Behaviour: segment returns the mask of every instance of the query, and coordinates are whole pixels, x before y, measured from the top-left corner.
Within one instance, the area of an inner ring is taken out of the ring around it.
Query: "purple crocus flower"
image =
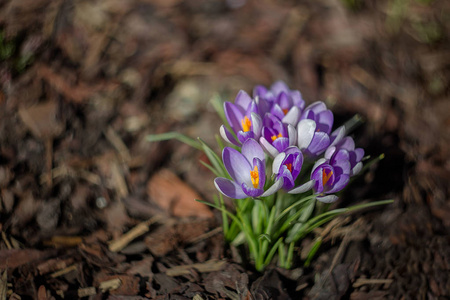
[[[286,190],[291,190],[295,186],[295,182],[301,170],[303,163],[303,156],[300,150],[297,147],[293,146],[292,147],[288,147],[285,151],[276,156],[274,160],[272,169],[274,174],[276,174],[276,179],[283,179],[284,182],[283,187]]]
[[[241,199],[249,197],[264,197],[273,194],[283,186],[283,180],[277,180],[270,188],[265,191],[264,187],[266,179],[265,168],[265,154],[258,142],[253,139],[249,139],[242,144],[242,153],[230,147],[225,147],[222,154],[223,163],[232,180],[220,177],[214,180],[216,188],[225,196],[236,199]]]
[[[312,159],[323,153],[331,144],[335,144],[341,140],[345,132],[345,128],[341,126],[330,135],[334,119],[332,112],[326,108],[325,102],[315,102],[308,106],[303,113],[297,126],[298,139],[298,146],[304,153],[307,158]]]
[[[255,87],[253,93],[254,96],[265,100],[269,104],[266,112],[270,112],[284,123],[290,124],[294,126],[296,125],[305,106],[305,103],[301,96],[301,93],[297,90],[290,90],[286,84],[282,81],[276,81],[271,87],[269,91],[263,86],[260,85]]]
[[[262,120],[258,112],[258,107],[256,102],[244,91],[240,91],[236,97],[235,103],[227,102],[224,103],[224,109],[225,115],[230,126],[237,137],[237,139],[223,124],[220,129],[220,133],[223,139],[232,144],[239,146],[247,140],[251,138],[254,139],[259,139],[261,134]]]
[[[315,193],[318,194],[317,199],[322,202],[329,203],[336,201],[339,198],[335,195],[331,195],[343,189],[349,181],[350,177],[350,163],[347,156],[344,152],[339,152],[331,161],[324,158],[318,160],[312,169],[311,178],[314,182],[313,188]]]
[[[296,145],[297,134],[294,127],[292,125],[283,123],[276,117],[269,113],[267,113],[264,118],[263,126],[261,136],[259,140],[262,146],[273,158],[290,146]]]
[[[354,176],[359,173],[362,168],[362,163],[361,161],[364,155],[364,150],[361,148],[355,148],[355,144],[352,138],[347,136],[339,141],[334,145],[330,146],[326,151],[324,157],[329,160],[333,164],[339,159],[347,158],[350,164],[350,176]]]

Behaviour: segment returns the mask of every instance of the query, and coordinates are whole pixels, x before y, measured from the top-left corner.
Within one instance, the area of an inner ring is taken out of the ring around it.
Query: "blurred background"
[[[130,285],[110,294],[152,297],[167,295],[191,298],[198,292],[204,299],[234,295],[277,295],[281,298],[341,299],[445,299],[450,297],[450,204],[449,199],[450,157],[450,52],[450,2],[443,0],[328,0],[310,1],[102,0],[0,0],[0,193],[0,270],[9,270],[0,283],[7,287],[8,298],[15,293],[25,298],[58,297],[57,291],[68,293],[116,278]],[[358,113],[365,122],[353,132],[357,144],[373,157],[385,153],[385,158],[355,182],[337,205],[385,199],[396,199],[391,206],[345,218],[320,250],[310,268],[296,267],[302,273],[275,271],[262,274],[237,266],[239,260],[221,240],[220,232],[199,242],[194,239],[220,227],[218,214],[192,200],[198,198],[211,201],[214,194],[213,175],[198,162],[207,158],[202,153],[176,141],[150,143],[144,138],[149,134],[177,131],[213,145],[221,123],[210,102],[215,96],[231,102],[241,88],[250,94],[257,83],[269,86],[276,80],[284,80],[290,88],[300,90],[307,104],[322,99],[335,113],[335,128]],[[234,278],[248,278],[242,291],[221,277],[224,286],[217,286],[213,274],[199,272],[178,277],[168,276],[167,270],[177,265],[203,263],[214,259],[225,259],[229,262],[222,273]],[[143,221],[159,215],[167,216],[168,221],[162,222],[119,251],[112,251],[107,241],[115,240]],[[318,289],[315,277],[327,270],[346,279],[340,282],[323,276],[326,288]],[[340,242],[349,230],[357,232],[340,248]],[[75,266],[63,275],[49,276],[70,266]],[[338,252],[339,269],[331,265]],[[364,283],[363,279],[379,279],[385,281]],[[63,261],[66,265],[54,267],[55,260]]]

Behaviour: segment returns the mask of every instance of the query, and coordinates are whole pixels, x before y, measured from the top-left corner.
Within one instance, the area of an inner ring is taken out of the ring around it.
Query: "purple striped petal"
[[[251,104],[252,100],[252,99],[245,91],[241,90],[240,90],[235,99],[235,104],[240,107],[241,107],[245,112],[250,104]]]
[[[241,153],[234,149],[229,147],[225,147],[222,154],[222,159],[225,167],[229,174],[233,180],[240,184],[243,182],[248,182],[246,183],[251,184],[251,180],[249,174],[252,169],[250,163]]]
[[[254,198],[258,197],[263,194],[264,190],[263,189],[259,189],[255,188],[251,185],[247,185],[244,181],[244,183],[242,183],[241,187],[243,191],[246,195]]]
[[[216,189],[224,195],[230,198],[237,199],[242,199],[247,197],[247,196],[239,185],[232,181],[228,179],[219,177],[214,180],[214,182]]]
[[[252,139],[248,139],[242,146],[241,152],[247,160],[248,162],[252,162],[255,157],[264,162],[265,160],[265,154],[259,143],[256,140]]]
[[[236,133],[242,130],[242,126],[241,122],[244,118],[244,110],[238,106],[235,105],[230,102],[225,102],[224,105],[224,110],[226,118],[230,126],[233,130]]]
[[[328,190],[327,193],[335,193],[341,190],[348,184],[350,176],[346,174],[342,174],[342,175],[338,177],[334,183],[334,187],[333,185],[332,189]]]

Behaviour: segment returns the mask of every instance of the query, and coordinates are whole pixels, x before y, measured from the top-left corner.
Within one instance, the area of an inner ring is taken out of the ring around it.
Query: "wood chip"
[[[167,169],[163,169],[154,175],[149,181],[147,187],[150,198],[158,204],[162,208],[174,216],[183,217],[193,216],[207,218],[212,218],[213,214],[209,208],[205,205],[194,200],[201,198],[192,188],[182,181],[171,171]]]
[[[149,231],[149,226],[154,223],[161,219],[161,217],[160,216],[156,216],[148,220],[140,223],[133,228],[129,231],[117,239],[110,242],[109,246],[109,250],[113,252],[117,252],[121,250],[127,246],[131,241]]]
[[[200,273],[204,273],[218,271],[222,270],[226,264],[226,262],[224,261],[210,260],[211,261],[207,261],[204,263],[199,263],[187,265],[173,267],[166,270],[166,274],[169,276],[177,276],[186,275],[190,274],[190,269],[194,269]]]

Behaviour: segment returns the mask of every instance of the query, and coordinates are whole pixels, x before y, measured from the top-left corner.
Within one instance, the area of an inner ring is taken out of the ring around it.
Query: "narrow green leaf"
[[[202,146],[194,139],[177,132],[166,132],[168,133],[156,134],[148,135],[146,136],[146,140],[150,142],[163,141],[175,139],[190,146],[199,150],[203,150]]]
[[[268,241],[270,243],[272,242],[269,235],[265,234],[260,234],[258,238],[260,240],[264,239]]]
[[[309,267],[311,261],[320,247],[322,243],[322,237],[319,236],[315,241],[310,250],[308,253],[306,260],[304,264],[305,267]]]

